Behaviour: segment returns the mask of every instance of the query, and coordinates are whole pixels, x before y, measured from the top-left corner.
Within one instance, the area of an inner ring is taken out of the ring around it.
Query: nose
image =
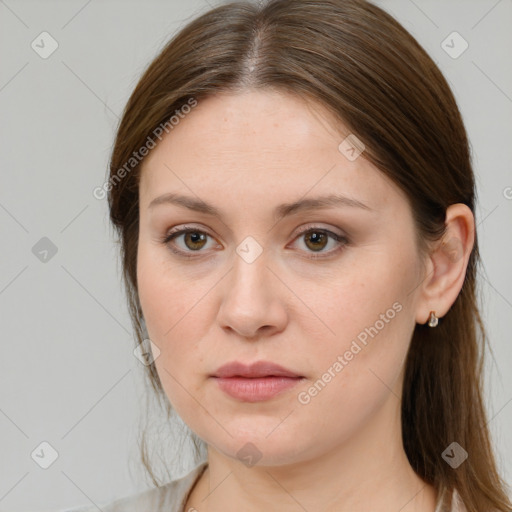
[[[218,314],[218,321],[222,329],[233,332],[246,339],[254,340],[280,332],[284,329],[288,321],[288,314],[284,301],[287,290],[267,264],[267,259],[262,255],[251,263],[245,261],[236,254],[234,264],[223,284],[221,305]]]

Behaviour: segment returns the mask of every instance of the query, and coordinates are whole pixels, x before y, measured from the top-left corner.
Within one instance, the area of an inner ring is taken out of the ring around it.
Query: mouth
[[[224,378],[240,377],[249,378],[281,377],[292,378],[300,378],[304,376],[277,364],[267,361],[260,361],[247,365],[240,362],[234,361],[221,366],[211,377]]]
[[[236,362],[229,363],[220,367],[211,377],[215,380],[222,391],[233,398],[246,402],[258,402],[268,400],[294,387],[305,378],[305,377],[293,371],[276,364],[265,361],[261,361],[250,365],[246,365],[242,363]]]

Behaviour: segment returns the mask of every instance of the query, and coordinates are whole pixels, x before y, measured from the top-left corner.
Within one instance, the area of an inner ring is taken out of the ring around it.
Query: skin
[[[446,314],[460,292],[473,242],[474,218],[465,204],[451,205],[446,214],[447,236],[425,256],[417,250],[411,208],[403,192],[362,156],[351,162],[337,147],[349,132],[336,123],[322,107],[291,95],[267,91],[250,91],[239,94],[223,94],[203,100],[152,150],[144,162],[140,182],[140,226],[137,270],[139,295],[150,339],[162,351],[154,362],[168,398],[186,424],[207,443],[209,466],[188,497],[185,511],[329,511],[434,512],[436,499],[435,489],[421,480],[410,467],[401,442],[400,403],[405,355],[416,323],[426,323],[432,309],[441,317]],[[269,359],[305,377],[297,386],[267,401],[254,403],[239,401],[223,393],[209,376],[222,364],[236,360],[246,363]],[[396,302],[402,307],[354,357],[305,405],[297,397],[317,382],[364,329],[374,325]],[[296,213],[277,221],[272,212],[278,204],[334,193],[361,201],[369,207],[337,206]],[[149,206],[155,198],[171,192],[202,199],[223,211],[222,219],[169,203]],[[209,235],[201,243],[181,235],[167,245],[162,241],[171,228],[186,225]],[[248,235],[255,239],[264,252],[249,264],[235,250]],[[331,238],[315,245],[305,229],[326,230],[348,237],[346,245]],[[254,465],[246,465],[236,453],[249,442],[255,444],[261,457]],[[448,239],[461,249],[457,255],[442,248]],[[189,259],[171,252],[171,246],[191,255]]]

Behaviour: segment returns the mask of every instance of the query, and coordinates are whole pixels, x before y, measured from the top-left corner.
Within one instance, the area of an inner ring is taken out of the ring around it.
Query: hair
[[[166,45],[144,71],[125,108],[119,124],[111,156],[108,195],[111,220],[120,238],[123,280],[137,343],[143,343],[145,326],[138,295],[136,269],[139,225],[139,179],[143,159],[127,172],[120,173],[135,151],[149,142],[157,144],[157,129],[193,98],[198,102],[212,95],[267,89],[295,95],[323,106],[366,146],[363,156],[403,190],[411,206],[419,249],[424,253],[432,242],[439,241],[445,232],[446,207],[456,203],[466,204],[475,215],[476,191],[469,144],[462,118],[450,87],[437,66],[411,34],[387,12],[365,0],[271,0],[263,3],[231,2],[212,9],[188,23]],[[440,492],[450,506],[452,493],[456,489],[468,512],[511,510],[505,482],[499,476],[492,448],[483,400],[483,364],[488,341],[477,303],[476,276],[480,262],[477,233],[460,294],[436,329],[417,324],[412,336],[405,367],[401,413],[403,445],[414,472]],[[442,452],[455,440],[470,456],[455,470],[442,459]],[[145,368],[150,385],[170,414],[171,409],[153,363]],[[142,462],[154,483],[158,485],[146,453],[144,440],[141,449]],[[191,433],[198,454],[204,442]]]

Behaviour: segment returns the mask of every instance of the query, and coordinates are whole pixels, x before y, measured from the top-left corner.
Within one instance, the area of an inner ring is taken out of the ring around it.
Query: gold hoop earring
[[[431,311],[430,314],[430,316],[428,322],[429,327],[436,327],[438,324],[438,318],[435,313],[435,311]]]

